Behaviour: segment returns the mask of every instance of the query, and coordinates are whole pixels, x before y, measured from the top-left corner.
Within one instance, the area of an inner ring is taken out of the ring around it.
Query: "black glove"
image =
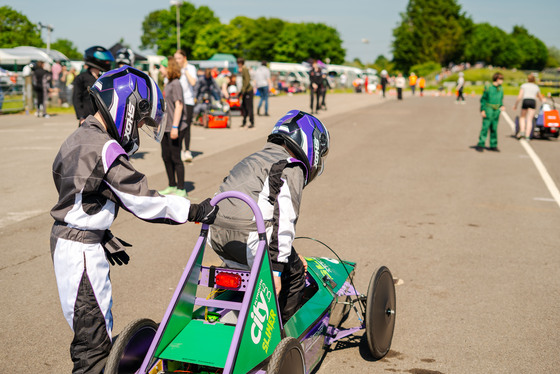
[[[204,224],[212,224],[216,218],[216,216],[219,210],[219,206],[212,206],[210,203],[210,197],[198,204],[191,204],[189,212],[188,219],[191,222],[200,222]]]
[[[132,245],[126,242],[121,239],[114,237],[111,232],[107,229],[102,245],[105,251],[106,256],[111,265],[115,266],[115,263],[120,266],[128,264],[129,260],[129,255],[124,251],[125,247],[131,247]]]

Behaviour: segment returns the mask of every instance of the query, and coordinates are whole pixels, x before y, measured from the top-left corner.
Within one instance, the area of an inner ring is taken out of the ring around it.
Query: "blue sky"
[[[339,31],[347,52],[347,59],[359,58],[364,62],[372,62],[380,54],[391,57],[392,30],[400,21],[400,13],[405,10],[408,0],[215,0],[207,1],[191,0],[196,6],[208,5],[224,24],[236,16],[243,15],[251,18],[274,17],[293,22],[322,22],[334,27]],[[96,0],[91,2],[62,0],[3,0],[0,5],[7,5],[23,13],[34,23],[40,22],[53,25],[52,41],[61,38],[70,39],[82,51],[93,45],[102,45],[108,48],[122,38],[134,48],[140,46],[141,24],[145,16],[155,10],[169,7],[169,0]],[[546,44],[560,48],[560,0],[459,0],[463,10],[477,23],[486,22],[499,27],[509,33],[515,24],[523,25]],[[362,39],[370,40],[368,44],[363,44]],[[46,42],[46,31],[42,36]]]

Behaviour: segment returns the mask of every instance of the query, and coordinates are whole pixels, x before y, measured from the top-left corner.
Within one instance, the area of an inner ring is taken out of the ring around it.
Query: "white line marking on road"
[[[525,139],[521,139],[520,143],[534,163],[550,193],[560,208],[560,192],[546,168],[538,156],[530,145]],[[515,132],[515,125],[509,116],[505,111],[502,111],[502,115],[512,130],[512,132]]]
[[[41,210],[30,210],[32,211],[16,212],[8,212],[8,213],[3,216],[5,217],[0,218],[0,227],[3,227],[9,224],[10,224],[22,221],[29,218],[37,216],[41,214],[44,214],[45,212]]]
[[[533,200],[540,201],[550,202],[554,202],[556,201],[552,198],[546,198],[536,197],[534,198],[533,199]]]

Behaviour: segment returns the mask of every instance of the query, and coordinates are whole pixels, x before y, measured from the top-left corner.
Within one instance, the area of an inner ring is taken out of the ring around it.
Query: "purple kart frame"
[[[119,360],[131,362],[125,351],[130,346],[137,356],[132,358],[138,362],[135,367],[123,371],[139,374],[155,373],[158,363],[168,365],[174,362],[210,367],[216,372],[227,374],[251,373],[288,374],[298,374],[309,373],[319,365],[326,350],[331,344],[365,329],[370,352],[375,360],[383,357],[389,352],[394,329],[396,304],[393,278],[388,269],[382,265],[372,276],[367,295],[359,294],[352,282],[355,263],[325,258],[308,258],[308,270],[303,304],[293,317],[283,326],[277,298],[274,292],[263,216],[256,202],[244,194],[236,191],[228,191],[216,195],[210,202],[214,206],[224,199],[235,198],[244,201],[253,211],[259,240],[257,252],[250,271],[203,266],[202,262],[210,225],[203,224],[195,246],[159,327],[151,320],[151,333],[135,330],[131,335],[143,336],[135,342],[133,337],[123,343],[123,351],[115,352],[115,369],[106,367],[106,374],[121,373]],[[263,289],[263,284],[272,289],[273,296],[268,300],[267,317],[277,315],[272,323],[273,327],[266,331],[268,339],[266,353],[259,337],[258,344],[251,339],[255,323],[255,303]],[[229,298],[210,298],[196,297],[198,285],[216,290],[215,277],[224,272],[238,275],[241,281],[232,294],[238,296]],[[218,350],[213,364],[199,364],[193,356],[198,345],[208,344],[210,335],[216,333],[222,337],[222,344]],[[357,327],[341,328],[342,322],[353,308],[360,322]],[[205,307],[213,310],[218,319],[217,323],[197,318]],[[237,322],[229,323],[219,320],[231,311],[238,311]],[[180,346],[182,351],[177,355],[174,346]],[[202,372],[209,372],[209,369],[196,369]]]

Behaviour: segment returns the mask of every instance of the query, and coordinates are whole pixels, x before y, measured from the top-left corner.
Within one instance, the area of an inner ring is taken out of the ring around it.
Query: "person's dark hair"
[[[503,74],[499,72],[498,72],[494,74],[492,78],[493,82],[497,81],[499,79],[503,79]]]
[[[528,82],[534,83],[535,81],[535,75],[531,73],[530,73],[527,78]]]
[[[246,64],[245,63],[245,59],[241,57],[237,58],[237,64],[242,65]]]
[[[173,57],[169,56],[168,58],[167,75],[167,76],[170,82],[171,81],[175,79],[179,79],[181,76],[181,69],[179,65]]]
[[[180,54],[186,58],[187,57],[186,53],[183,49],[179,49],[174,53],[178,53]]]
[[[206,68],[204,74],[205,78],[209,79],[210,78],[212,77],[211,71],[212,72],[210,68]]]
[[[266,60],[262,60],[261,63],[262,66],[267,66],[267,61]]]

